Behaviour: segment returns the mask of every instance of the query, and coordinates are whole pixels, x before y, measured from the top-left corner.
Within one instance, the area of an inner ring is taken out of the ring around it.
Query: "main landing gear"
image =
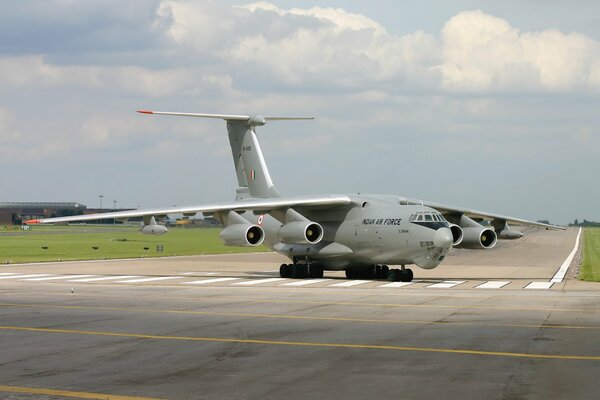
[[[293,278],[297,279],[308,278],[323,278],[323,267],[316,263],[305,264],[299,263],[292,264],[282,264],[280,267],[280,278]]]
[[[345,272],[347,279],[388,279],[389,267],[386,265],[381,265],[377,264],[379,265],[374,265],[362,270],[346,269]]]
[[[389,270],[388,277],[389,280],[393,282],[399,282],[397,281],[406,282],[411,282],[413,279],[413,272],[411,269],[407,269],[403,264],[400,269],[393,269]]]

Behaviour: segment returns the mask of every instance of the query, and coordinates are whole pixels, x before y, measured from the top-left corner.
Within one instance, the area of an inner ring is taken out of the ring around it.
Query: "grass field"
[[[219,237],[220,228],[170,228],[168,234],[157,236],[139,234],[137,227],[119,226],[102,226],[86,225],[84,226],[34,226],[27,232],[0,229],[0,263],[35,262],[47,261],[127,258],[184,255],[190,255],[268,251],[267,247],[261,246],[248,248],[224,246]],[[156,251],[159,245],[163,245],[163,252]]]
[[[600,281],[600,228],[585,228],[584,233],[583,261],[580,269],[579,278],[586,281],[593,281],[597,282]]]

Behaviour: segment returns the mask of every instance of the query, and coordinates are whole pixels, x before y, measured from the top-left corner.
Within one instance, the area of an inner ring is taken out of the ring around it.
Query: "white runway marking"
[[[28,281],[37,281],[56,280],[65,279],[78,278],[91,277],[95,277],[99,275],[64,275],[62,276],[45,277],[39,278],[35,278],[23,279],[21,280]]]
[[[562,282],[565,276],[569,266],[571,263],[578,249],[579,245],[579,241],[582,230],[580,227],[575,243],[574,248],[553,277],[550,282],[557,283]]]
[[[379,288],[397,288],[407,286],[412,284],[415,282],[393,282],[389,283],[377,286]]]
[[[214,283],[234,280],[238,280],[241,278],[216,278],[212,279],[207,279],[198,281],[184,282],[182,283],[185,284],[194,284],[198,285]]]
[[[12,273],[4,272],[2,272],[4,273],[0,273],[0,276],[10,275],[14,275],[23,274],[21,273],[10,272]]]
[[[277,270],[266,270],[268,271],[263,271],[263,273],[278,273],[281,271]]]
[[[464,283],[467,281],[444,281],[442,282],[427,286],[427,288],[451,288]]]
[[[510,283],[510,281],[489,281],[484,283],[477,286],[476,287],[476,288],[481,289],[498,289],[503,287]]]
[[[248,281],[238,282],[233,283],[233,285],[255,285],[264,283],[279,282],[277,281],[287,280],[284,278],[269,278],[265,279],[253,280]]]
[[[553,282],[532,282],[526,286],[525,285],[525,289],[549,289],[553,284]]]
[[[26,275],[18,275],[4,276],[0,277],[0,279],[14,279],[29,278],[36,277],[49,276],[53,274],[28,274]]]
[[[329,281],[332,279],[308,279],[306,280],[301,280],[294,282],[282,284],[281,286],[302,286],[306,285],[319,283],[327,281]]]
[[[80,279],[76,279],[68,281],[69,282],[91,282],[102,281],[120,279],[134,278],[138,278],[141,276],[104,276],[106,277],[92,278]]]
[[[210,276],[213,275],[217,275],[221,273],[217,272],[185,272],[187,273],[182,273],[179,275],[206,275]]]
[[[368,283],[373,281],[365,280],[352,280],[350,281],[349,281],[328,285],[328,287],[349,287],[363,284]]]
[[[143,278],[128,280],[121,280],[114,282],[117,283],[136,283],[149,282],[166,280],[175,279],[181,279],[184,277],[174,276],[171,276],[167,277],[159,277]]]

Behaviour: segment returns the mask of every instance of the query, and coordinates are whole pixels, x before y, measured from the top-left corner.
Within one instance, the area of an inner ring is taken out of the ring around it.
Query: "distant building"
[[[79,203],[65,202],[0,202],[0,225],[20,225],[25,221],[31,219],[76,215],[80,215],[86,213],[87,207]]]

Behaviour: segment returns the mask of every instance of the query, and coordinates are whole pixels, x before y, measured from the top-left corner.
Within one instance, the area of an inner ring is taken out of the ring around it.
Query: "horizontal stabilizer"
[[[148,110],[137,110],[138,113],[157,115],[183,116],[190,117],[210,118],[221,119],[228,121],[245,121],[252,125],[264,125],[266,121],[293,120],[314,120],[314,117],[283,116],[269,116],[265,117],[259,116],[241,115],[219,114],[191,113],[154,111]]]

